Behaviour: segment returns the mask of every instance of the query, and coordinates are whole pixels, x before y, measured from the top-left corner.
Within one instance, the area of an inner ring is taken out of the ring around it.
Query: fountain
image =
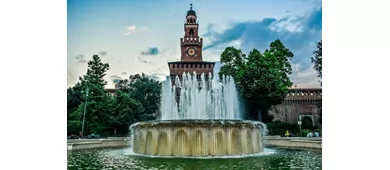
[[[206,80],[205,75],[201,73],[199,81],[195,72],[193,74],[183,73],[181,80],[176,76],[172,86],[172,79],[168,78],[163,85],[161,107],[161,116],[160,120],[153,121],[139,122],[130,126],[133,152],[140,154],[168,156],[220,156],[233,155],[254,154],[263,152],[263,137],[266,131],[266,127],[262,122],[242,120],[242,114],[240,110],[237,92],[233,78],[229,76],[222,76],[222,80],[219,80],[217,76],[212,77],[211,73],[207,76],[213,79]],[[214,75],[218,75],[220,63],[217,63],[214,69]],[[176,94],[181,94],[178,98]]]

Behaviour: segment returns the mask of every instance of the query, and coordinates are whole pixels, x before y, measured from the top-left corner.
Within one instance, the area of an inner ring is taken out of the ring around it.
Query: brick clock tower
[[[184,37],[180,38],[181,54],[181,61],[168,62],[169,67],[170,71],[171,80],[173,81],[175,76],[177,75],[181,78],[183,72],[192,74],[194,71],[198,74],[198,80],[203,72],[207,81],[209,79],[208,75],[209,73],[213,74],[213,69],[216,62],[211,62],[203,61],[202,50],[203,43],[203,39],[199,37],[199,25],[197,19],[196,12],[192,8],[192,3],[190,6],[190,10],[187,12],[186,19],[184,26]]]

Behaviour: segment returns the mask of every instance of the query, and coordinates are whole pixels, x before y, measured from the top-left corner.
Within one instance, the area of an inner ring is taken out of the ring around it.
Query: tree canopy
[[[281,104],[288,92],[288,88],[292,86],[292,82],[290,81],[289,76],[292,72],[291,64],[289,62],[294,56],[292,52],[284,46],[280,40],[276,40],[269,45],[271,46],[262,53],[256,48],[249,52],[248,56],[242,53],[242,51],[233,47],[227,47],[221,55],[221,62],[223,65],[218,75],[231,75],[234,79],[242,97],[245,101],[247,108],[247,117],[250,119],[260,119],[264,122],[270,122],[274,118],[268,114],[268,110],[274,105]]]
[[[319,77],[321,79],[320,82],[322,86],[322,40],[318,42],[317,43],[316,50],[312,53],[315,55],[311,57],[311,61],[314,65],[313,67],[317,72],[317,77]]]
[[[127,134],[130,125],[136,122],[154,119],[159,106],[161,89],[161,83],[142,74],[131,75],[128,79],[120,80],[116,86],[117,91],[113,97],[106,91],[105,86],[107,83],[104,79],[109,68],[108,63],[103,63],[98,55],[94,55],[91,61],[88,62],[88,68],[86,74],[79,78],[80,82],[67,90],[68,94],[67,98],[68,106],[68,133],[78,134],[81,130],[84,113],[84,108],[86,108],[84,130],[84,134],[89,134],[94,133],[103,136],[111,136],[115,134]]]

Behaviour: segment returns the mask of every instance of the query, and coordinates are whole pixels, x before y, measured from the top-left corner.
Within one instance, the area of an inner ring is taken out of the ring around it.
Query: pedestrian
[[[319,137],[319,132],[317,130],[315,133],[315,137]]]
[[[310,131],[307,135],[307,137],[313,137],[313,133],[311,132]]]
[[[80,139],[83,138],[83,135],[81,131],[80,131],[79,135],[80,133],[80,138],[79,136]]]
[[[286,130],[285,136],[288,137],[290,136],[289,132],[290,131]]]

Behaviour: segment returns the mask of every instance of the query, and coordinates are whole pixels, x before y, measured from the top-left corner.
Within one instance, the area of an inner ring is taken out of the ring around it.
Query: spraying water
[[[240,112],[237,90],[233,78],[230,76],[222,76],[222,80],[220,80],[218,74],[221,65],[218,61],[214,68],[214,74],[213,78],[210,72],[208,76],[212,79],[207,81],[204,74],[200,74],[200,80],[196,78],[198,74],[195,71],[193,74],[187,73],[183,73],[181,81],[177,75],[174,80],[174,84],[172,87],[172,80],[168,77],[166,81],[163,83],[161,107],[161,120],[202,119],[242,119],[242,115]],[[178,101],[177,98],[177,93],[181,93]]]

